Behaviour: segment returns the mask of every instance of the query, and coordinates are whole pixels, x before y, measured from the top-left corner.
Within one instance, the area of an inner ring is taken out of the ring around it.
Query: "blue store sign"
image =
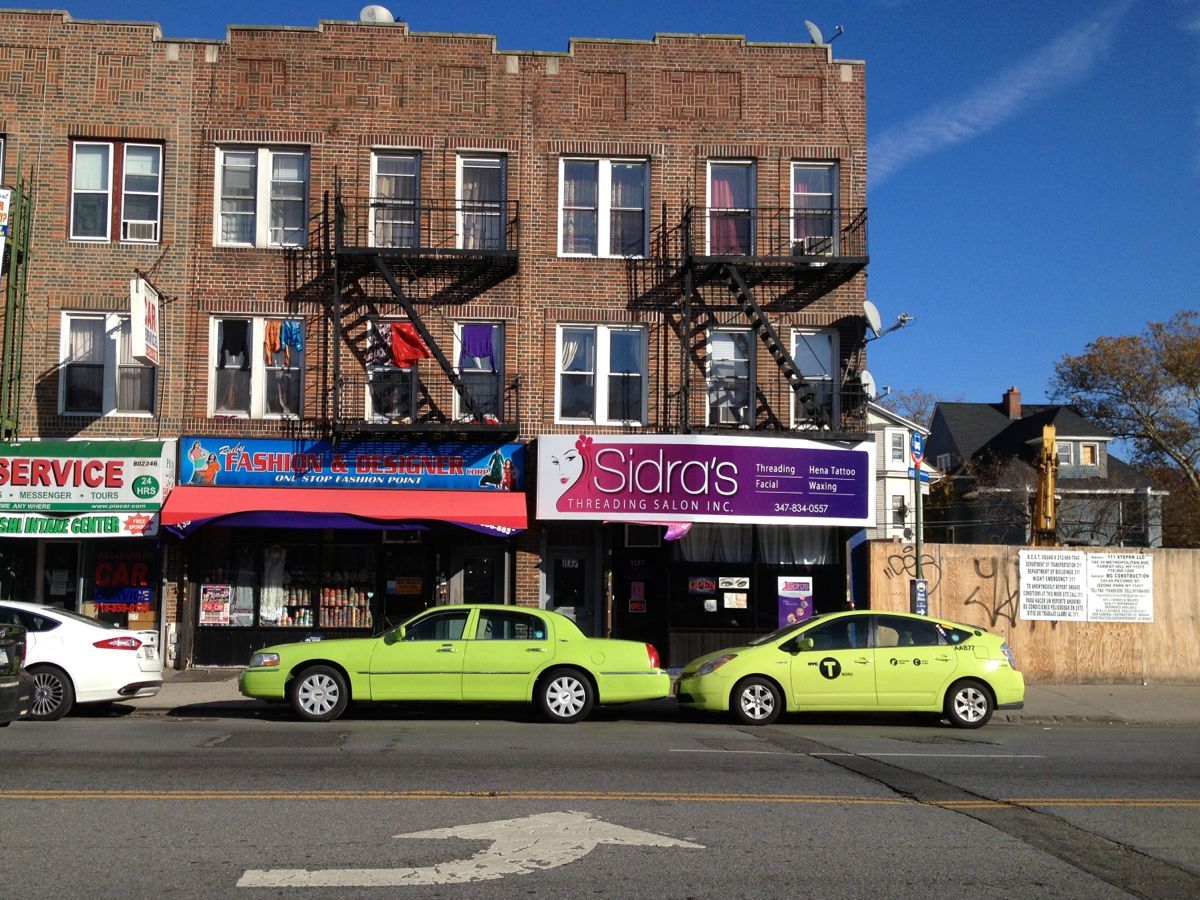
[[[193,486],[362,488],[377,489],[519,491],[524,487],[525,445],[515,443],[502,445],[464,442],[347,442],[334,445],[327,441],[240,439],[187,436],[180,440],[180,484]]]

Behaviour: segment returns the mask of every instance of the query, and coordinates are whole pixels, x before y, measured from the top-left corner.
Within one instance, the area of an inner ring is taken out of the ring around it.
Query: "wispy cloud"
[[[1095,18],[1064,34],[1032,55],[961,98],[936,106],[883,133],[870,143],[869,154],[872,184],[876,185],[914,161],[943,149],[975,138],[999,126],[1025,108],[1059,91],[1082,78],[1090,71],[1112,42],[1118,21],[1129,7],[1129,2],[1122,2],[1099,13]]]

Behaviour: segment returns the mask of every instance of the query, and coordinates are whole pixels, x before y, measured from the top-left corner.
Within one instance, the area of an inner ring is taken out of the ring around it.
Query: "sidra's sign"
[[[685,435],[542,435],[538,440],[537,516],[541,519],[677,522],[719,522],[861,526],[874,526],[874,443],[851,443],[762,438],[725,438]]]

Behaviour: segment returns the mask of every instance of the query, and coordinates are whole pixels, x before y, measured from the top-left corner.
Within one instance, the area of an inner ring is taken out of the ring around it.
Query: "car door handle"
[[[437,652],[444,653],[451,653],[455,652],[455,648],[451,645],[444,645],[438,648]]]
[[[854,660],[855,663],[862,665],[869,665],[871,662],[871,660],[866,658],[859,658]]]
[[[526,652],[531,653],[543,653],[547,652],[545,648],[539,647],[532,648],[526,648]]]

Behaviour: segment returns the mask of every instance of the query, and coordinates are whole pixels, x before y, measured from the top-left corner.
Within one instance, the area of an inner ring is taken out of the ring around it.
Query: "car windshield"
[[[41,608],[55,615],[68,619],[104,629],[112,630],[120,628],[117,625],[92,618],[76,612],[58,608],[46,606]]]
[[[784,638],[794,633],[799,629],[807,626],[822,617],[820,616],[815,616],[797,623],[790,624],[777,630],[748,642],[748,646],[757,646],[767,644]]]

